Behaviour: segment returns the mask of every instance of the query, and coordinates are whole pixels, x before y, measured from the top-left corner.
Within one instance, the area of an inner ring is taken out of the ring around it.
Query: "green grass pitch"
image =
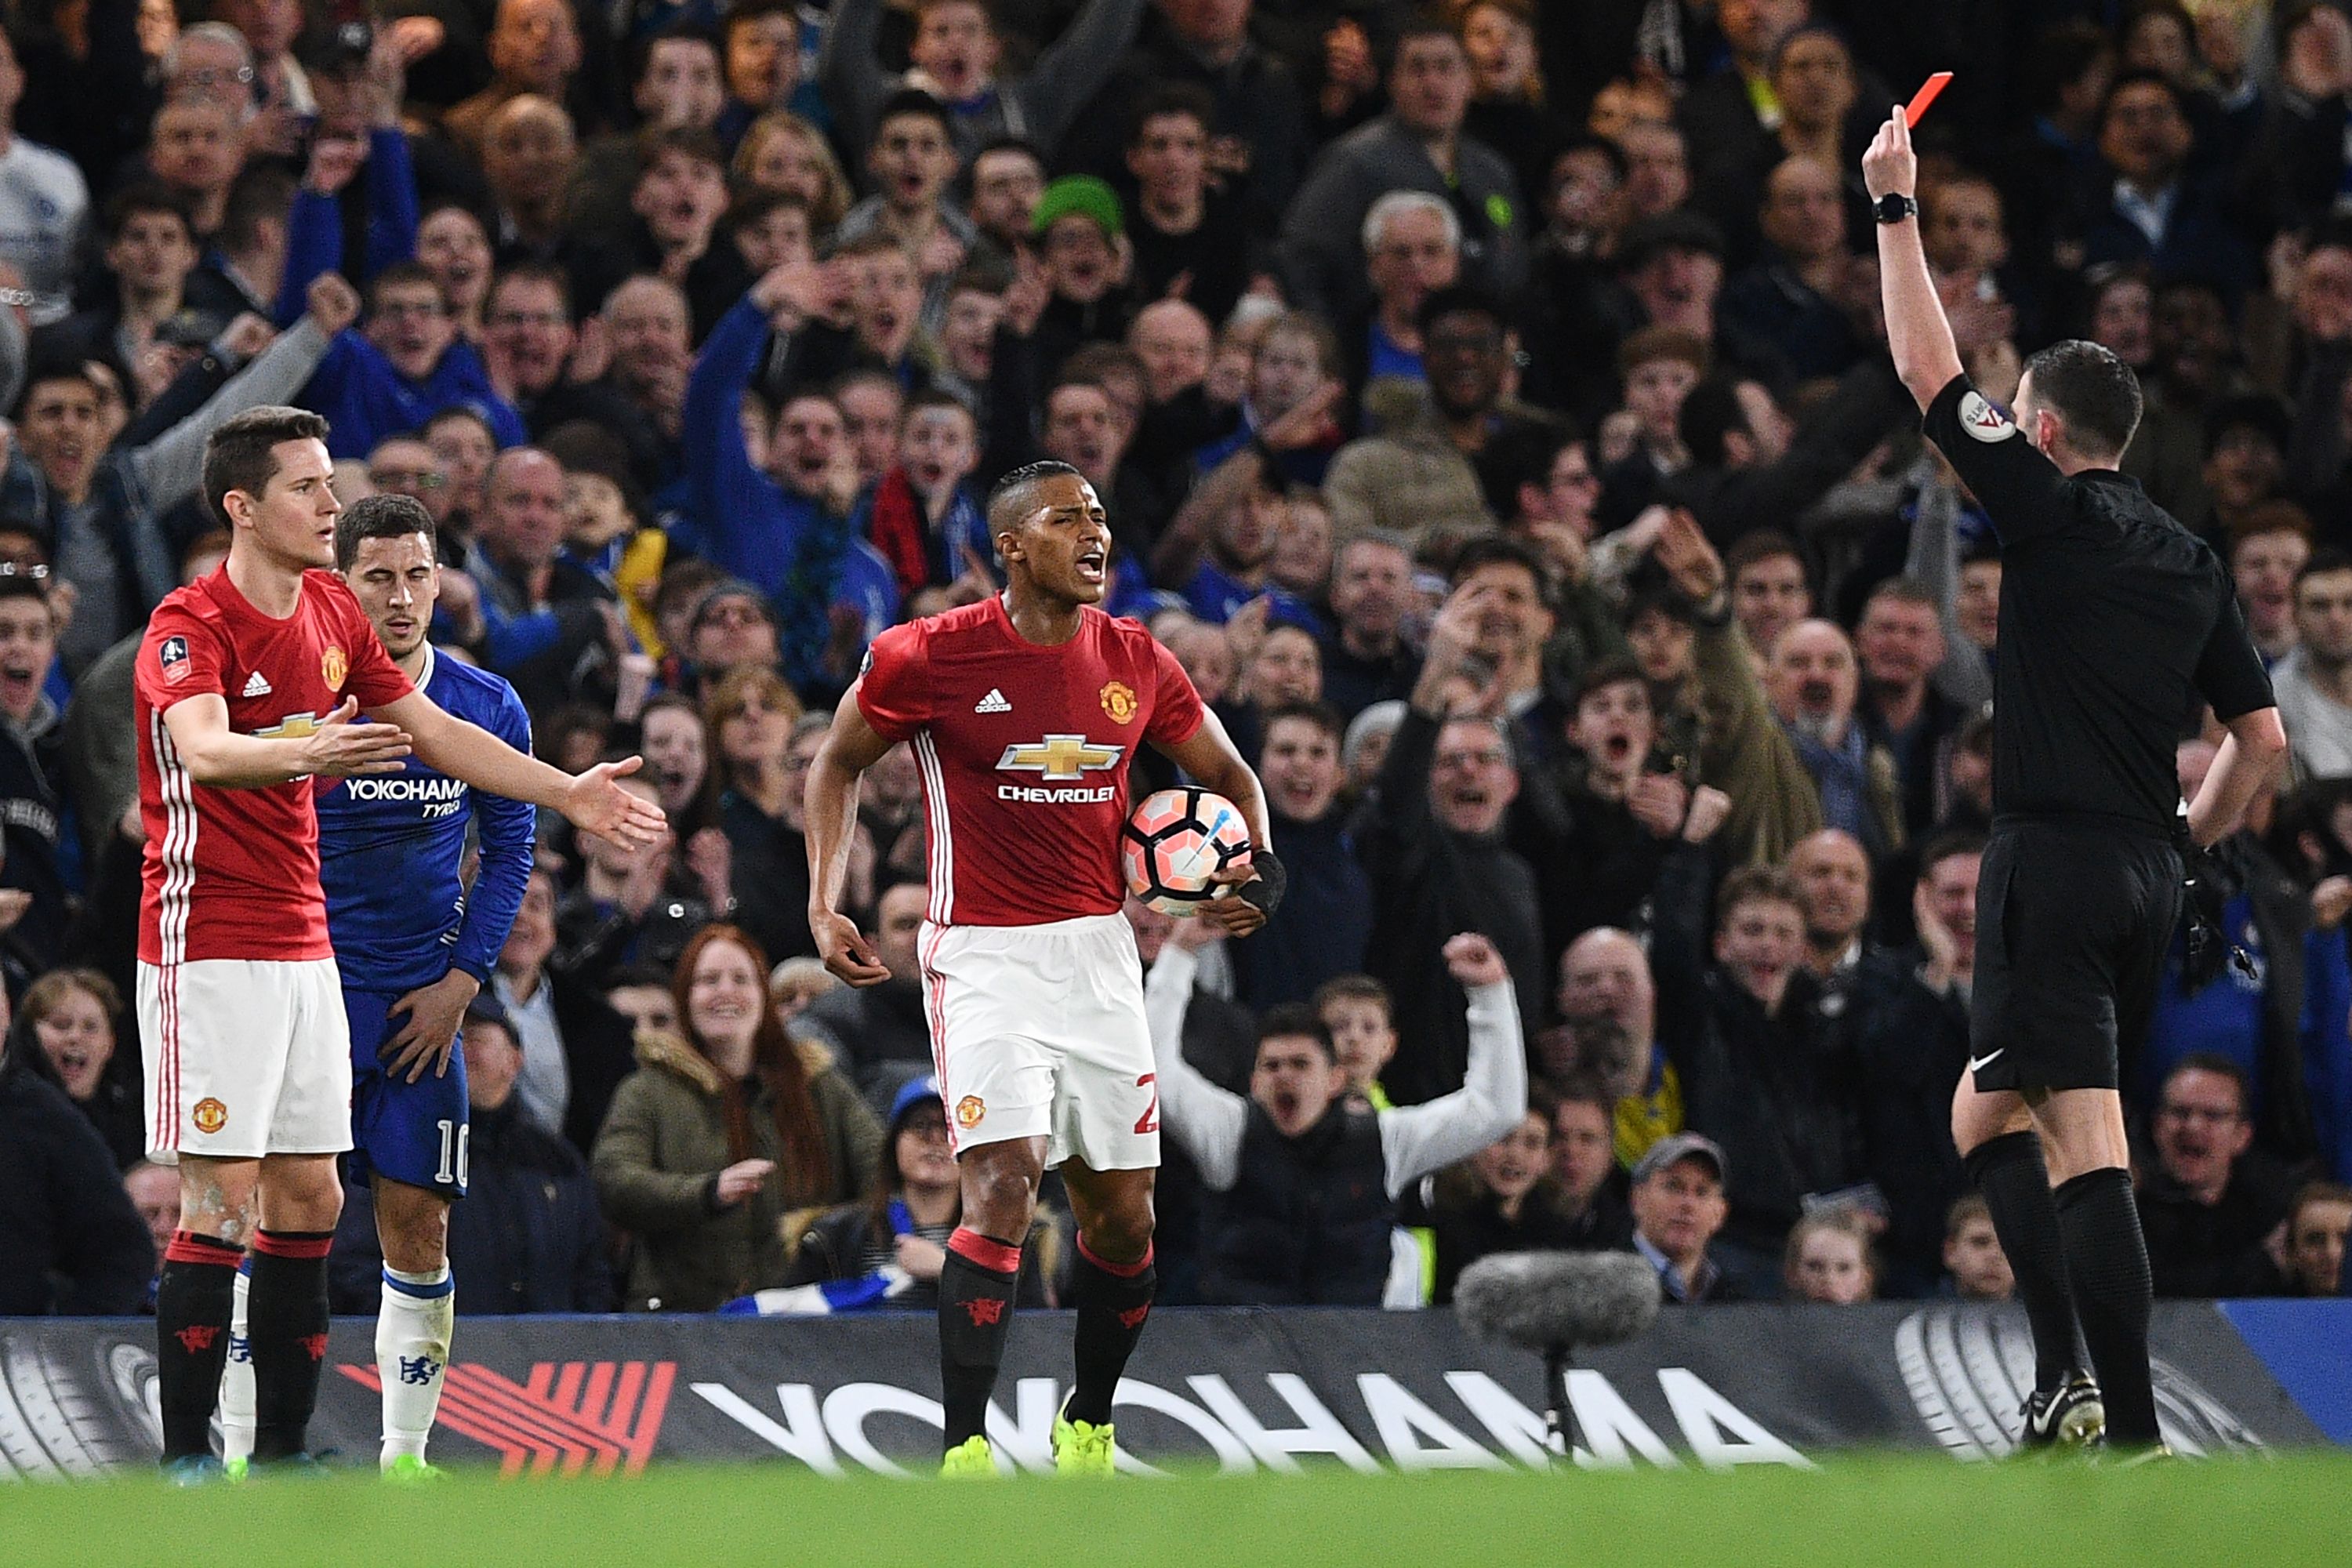
[[[1344,1473],[1069,1483],[1043,1479],[956,1484],[824,1480],[790,1468],[669,1467],[632,1480],[503,1483],[479,1471],[424,1490],[386,1489],[364,1474],[174,1494],[146,1476],[98,1484],[0,1486],[0,1561],[12,1568],[981,1568],[984,1565],[1220,1568],[1227,1564],[1401,1568],[1673,1564],[1679,1568],[1838,1568],[1846,1564],[1916,1568],[2090,1568],[2096,1564],[2271,1568],[2352,1563],[2352,1454],[2308,1453],[2121,1472],[2077,1467],[1964,1466],[1941,1458],[1837,1458],[1815,1472],[1451,1473],[1370,1476]]]

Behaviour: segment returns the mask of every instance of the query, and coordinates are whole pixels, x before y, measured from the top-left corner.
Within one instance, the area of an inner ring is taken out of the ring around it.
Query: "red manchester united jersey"
[[[927,810],[930,920],[940,924],[1021,926],[1115,912],[1125,896],[1118,854],[1131,757],[1142,742],[1181,743],[1199,730],[1203,708],[1185,672],[1141,625],[1086,608],[1077,635],[1058,647],[1032,644],[1016,632],[999,596],[892,629],[876,639],[857,692],[860,710],[879,734],[911,743],[920,768]]]
[[[323,570],[304,573],[298,609],[283,621],[265,616],[235,587],[224,566],[163,599],[148,623],[136,664],[135,703],[141,809],[146,837],[138,956],[152,964],[210,959],[304,961],[331,956],[320,872],[312,781],[301,779],[264,788],[229,789],[194,784],[173,745],[163,715],[185,699],[214,693],[225,699],[233,731],[267,738],[306,736],[350,694],[367,710],[398,700],[414,689],[384,651],[361,606],[340,579]]]

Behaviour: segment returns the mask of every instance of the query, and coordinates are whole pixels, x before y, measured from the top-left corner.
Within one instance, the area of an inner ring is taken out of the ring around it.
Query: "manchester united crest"
[[[226,1108],[219,1099],[208,1097],[198,1101],[191,1110],[191,1121],[200,1132],[209,1135],[220,1132],[227,1119]]]
[[[985,1112],[984,1101],[979,1097],[968,1095],[960,1100],[955,1108],[955,1117],[959,1126],[967,1131],[972,1129],[983,1119]]]
[[[1113,680],[1104,685],[1099,694],[1100,704],[1104,711],[1117,723],[1124,724],[1130,721],[1138,710],[1138,700],[1134,690],[1120,681]]]
[[[322,655],[322,675],[326,684],[330,689],[339,692],[348,673],[348,661],[345,653],[339,646],[330,645]]]

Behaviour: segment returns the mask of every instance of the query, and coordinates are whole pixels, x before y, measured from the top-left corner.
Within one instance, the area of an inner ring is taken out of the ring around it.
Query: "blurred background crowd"
[[[521,914],[465,1030],[473,1185],[451,1228],[460,1310],[709,1310],[753,1292],[826,1280],[919,1305],[958,1210],[915,958],[925,868],[918,768],[901,751],[867,776],[850,899],[894,978],[851,993],[812,960],[800,785],[830,713],[878,630],[995,591],[982,500],[994,477],[1045,456],[1075,465],[1106,500],[1118,546],[1110,608],[1148,621],[1261,769],[1292,887],[1267,931],[1228,950],[1134,906],[1140,955],[1186,983],[1185,1059],[1273,1123],[1278,1157],[1204,1179],[1171,1137],[1160,1237],[1163,1301],[1442,1302],[1468,1259],[1528,1245],[1638,1249],[1678,1300],[2008,1294],[2007,1268],[1948,1135],[1978,931],[2000,563],[1987,520],[1931,448],[1887,363],[1859,154],[1871,127],[1934,68],[1958,77],[1919,131],[1925,243],[1970,374],[2000,397],[2041,344],[2092,337],[2139,371],[2148,412],[2124,467],[2229,560],[2290,731],[2292,770],[2221,851],[2223,923],[2248,958],[2214,977],[2169,973],[2150,1037],[2124,1065],[2158,1294],[2340,1294],[2352,1197],[2352,15],[2328,0],[1988,0],[1935,9],[1857,0],[1479,0],[1423,12],[1390,0],[15,0],[0,46],[0,921],[8,1029],[0,1130],[0,1312],[137,1310],[175,1215],[174,1178],[141,1160],[139,1048],[129,1017],[139,872],[130,661],[147,612],[227,548],[194,489],[205,435],[253,402],[296,402],[329,416],[340,496],[412,495],[438,525],[437,646],[513,681],[560,766],[638,751],[674,833],[641,852],[546,827]],[[1473,1028],[1443,944],[1465,929],[1492,937],[1517,990],[1531,1106],[1492,1149],[1434,1173],[1381,1166],[1381,1118],[1469,1092]],[[363,1191],[346,1212],[339,1304],[370,1310],[378,1268]],[[2180,716],[2184,788],[2212,757],[2200,715]],[[1034,1247],[1036,1300],[1058,1289],[1054,1246]]]

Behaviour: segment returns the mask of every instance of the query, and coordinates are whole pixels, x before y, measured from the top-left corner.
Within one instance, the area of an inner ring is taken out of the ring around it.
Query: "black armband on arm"
[[[1252,854],[1251,865],[1257,876],[1239,888],[1239,896],[1270,916],[1279,906],[1286,891],[1286,869],[1271,849],[1255,849]]]

